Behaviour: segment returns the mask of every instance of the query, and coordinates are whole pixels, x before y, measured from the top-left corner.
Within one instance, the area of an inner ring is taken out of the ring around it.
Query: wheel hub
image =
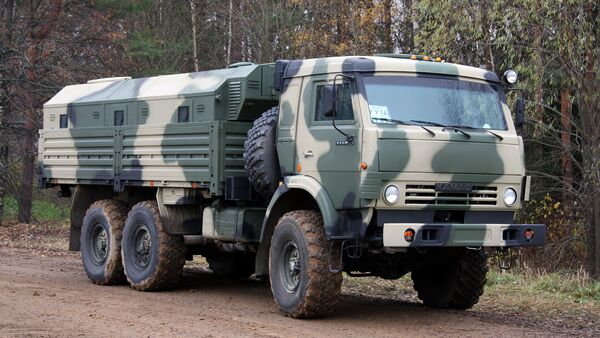
[[[95,224],[92,233],[92,248],[93,258],[96,263],[99,264],[103,263],[106,259],[108,254],[108,235],[104,227],[99,224]]]
[[[284,285],[288,292],[293,293],[297,289],[300,282],[302,264],[299,250],[295,243],[288,241],[284,247],[282,259],[282,269]]]
[[[152,243],[150,234],[147,227],[144,225],[140,225],[136,231],[134,238],[135,242],[134,263],[137,267],[141,269],[145,268],[149,264],[151,255]]]

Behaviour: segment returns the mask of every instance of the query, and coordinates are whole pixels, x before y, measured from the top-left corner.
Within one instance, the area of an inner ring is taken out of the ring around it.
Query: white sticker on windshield
[[[370,114],[372,119],[390,119],[389,111],[387,106],[371,105],[369,105]]]
[[[491,129],[491,126],[489,124],[485,123],[483,126],[484,129]]]

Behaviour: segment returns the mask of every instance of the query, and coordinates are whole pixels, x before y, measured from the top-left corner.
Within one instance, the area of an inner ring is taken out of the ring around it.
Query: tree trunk
[[[41,105],[40,98],[35,95],[35,82],[39,79],[38,69],[40,61],[42,61],[43,42],[47,38],[62,12],[63,4],[63,0],[53,0],[47,13],[42,16],[42,20],[31,18],[27,40],[27,46],[25,54],[28,64],[25,70],[25,87],[28,97],[24,113],[26,120],[25,127],[23,167],[19,197],[18,221],[22,223],[31,223],[32,192],[35,163],[35,145],[38,122],[37,110]]]
[[[0,226],[2,225],[4,216],[4,204],[8,182],[7,178],[8,172],[8,155],[9,149],[8,140],[8,114],[6,102],[6,81],[0,81]],[[0,43],[0,64],[4,64],[5,60],[7,59],[6,52],[3,48],[10,46],[12,43],[13,19],[16,6],[15,0],[10,0],[5,3],[4,10],[7,16],[0,19],[5,20],[5,32],[3,42],[5,46]],[[1,73],[0,78],[5,77]]]
[[[193,56],[194,68],[195,72],[199,72],[199,67],[197,51],[197,36],[196,15],[196,9],[195,0],[190,0],[190,8],[191,14],[192,28],[193,50]]]
[[[384,0],[383,4],[384,16],[384,40],[385,52],[389,53],[393,53],[394,51],[392,36],[392,12],[391,14],[392,8],[392,0]]]
[[[481,28],[483,35],[483,58],[485,65],[486,69],[490,70],[495,73],[495,67],[493,54],[492,49],[491,32],[490,34],[491,29],[490,24],[489,13],[491,5],[486,1],[482,1],[479,6],[481,14]]]
[[[3,223],[4,213],[4,203],[6,191],[8,168],[8,145],[6,117],[3,104],[4,98],[3,94],[4,92],[3,90],[0,94],[0,227]]]
[[[25,132],[25,154],[22,160],[23,170],[21,176],[21,185],[19,191],[19,197],[18,220],[21,223],[25,223],[29,224],[31,220],[33,181],[35,165],[35,151],[34,147],[35,143],[35,128],[33,129],[28,128]],[[35,115],[35,112],[31,113]]]
[[[402,37],[402,44],[401,48],[403,53],[410,53],[414,48],[414,25],[413,4],[413,0],[402,0],[403,6],[403,16],[402,29],[403,31],[401,35]]]
[[[233,37],[232,34],[232,27],[233,5],[233,0],[229,0],[228,15],[228,25],[227,40],[226,61],[226,65],[224,66],[228,67],[231,63],[231,50]]]
[[[534,104],[532,120],[533,122],[531,135],[533,141],[540,140],[543,132],[544,115],[543,98],[544,94],[543,87],[544,65],[543,34],[541,23],[537,22],[532,30],[533,40],[533,49],[531,53],[532,64],[534,72],[533,79],[533,100]],[[536,163],[540,163],[541,159],[543,159],[543,147],[541,142],[530,142],[531,146],[530,156],[527,157],[529,163],[535,164],[530,169],[534,168]],[[538,0],[535,8],[540,8],[541,4]]]
[[[565,89],[560,90],[561,112],[561,125],[562,129],[561,134],[561,144],[562,148],[561,163],[563,174],[563,202],[565,213],[569,214],[573,200],[572,196],[573,176],[573,167],[571,151],[571,97],[569,91]]]

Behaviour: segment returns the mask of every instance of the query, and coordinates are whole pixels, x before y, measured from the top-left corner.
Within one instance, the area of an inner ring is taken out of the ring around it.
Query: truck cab
[[[448,286],[453,283],[449,276],[476,274],[482,293],[485,270],[485,248],[503,248],[544,245],[546,226],[539,224],[515,224],[515,213],[529,197],[530,178],[525,173],[523,140],[518,134],[505,98],[505,89],[511,89],[493,73],[485,70],[406,55],[381,57],[345,57],[283,62],[275,68],[285,69],[279,79],[281,91],[276,145],[283,180],[271,201],[266,220],[281,218],[287,208],[293,209],[300,190],[309,192],[303,199],[313,199],[323,220],[326,238],[337,245],[342,269],[352,275],[374,275],[394,280],[411,271],[421,299],[428,305],[461,308],[471,307],[479,296],[449,301],[455,296]],[[263,229],[263,242],[271,234]],[[447,272],[447,265],[458,266],[451,272]]]

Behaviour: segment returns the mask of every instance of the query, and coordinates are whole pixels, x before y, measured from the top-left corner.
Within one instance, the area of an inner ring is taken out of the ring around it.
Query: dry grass
[[[479,303],[465,313],[484,319],[493,317],[496,322],[499,318],[510,323],[515,323],[525,326],[534,326],[543,327],[547,325],[569,329],[577,329],[586,332],[600,333],[600,282],[594,281],[582,270],[570,273],[554,273],[550,274],[539,271],[528,271],[516,273],[495,270],[491,269],[488,275],[488,283]],[[391,281],[373,277],[354,278],[346,276],[343,285],[343,293],[379,298],[387,300],[396,300],[419,303],[409,274],[397,280]]]
[[[54,221],[40,222],[33,224],[23,224],[12,221],[9,221],[0,226],[0,247],[24,249],[34,252],[48,254],[60,254],[68,251],[69,225],[61,221]]]

